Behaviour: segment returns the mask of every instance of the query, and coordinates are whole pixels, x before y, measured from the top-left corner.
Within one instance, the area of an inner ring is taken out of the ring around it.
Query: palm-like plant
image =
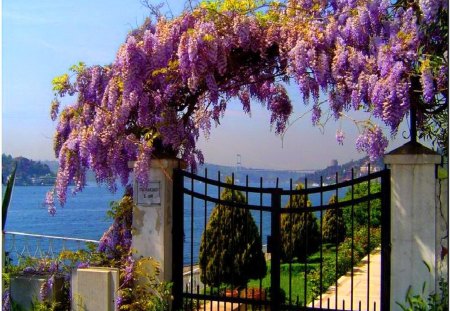
[[[12,194],[15,178],[17,167],[17,163],[16,163],[13,170],[11,174],[8,178],[5,191],[2,202],[2,232],[4,231],[6,223],[7,215],[8,210]]]

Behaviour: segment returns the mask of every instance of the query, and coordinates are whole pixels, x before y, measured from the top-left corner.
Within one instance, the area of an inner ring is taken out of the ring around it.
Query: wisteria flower
[[[386,148],[387,148],[388,142],[387,138],[384,136],[381,130],[377,125],[373,127],[366,127],[362,134],[358,136],[356,143],[356,147],[358,151],[367,153],[371,161],[375,160],[383,155]]]
[[[339,145],[343,145],[344,139],[345,139],[345,135],[343,131],[340,129],[339,128],[336,132],[336,139],[339,144]]]

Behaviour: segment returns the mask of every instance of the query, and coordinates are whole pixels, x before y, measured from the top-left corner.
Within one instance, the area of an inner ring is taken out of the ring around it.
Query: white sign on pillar
[[[159,181],[152,181],[154,182],[149,182],[149,184],[146,188],[142,187],[137,187],[138,191],[137,196],[137,205],[145,206],[160,205],[161,205],[161,182]]]

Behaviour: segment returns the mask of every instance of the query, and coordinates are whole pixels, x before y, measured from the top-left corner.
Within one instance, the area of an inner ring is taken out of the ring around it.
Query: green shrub
[[[282,214],[281,219],[281,259],[286,262],[292,262],[296,257],[298,261],[304,261],[307,257],[309,255],[315,252],[320,247],[320,234],[316,218],[313,212],[300,212],[302,213]],[[306,210],[311,204],[306,195],[293,195],[285,208],[302,208]],[[296,190],[304,189],[302,185],[298,183]]]
[[[343,210],[340,208],[333,208],[326,210],[323,219],[323,241],[337,244],[341,243],[345,238],[346,232],[346,228],[343,215]],[[334,194],[329,201],[329,205],[332,206],[336,204],[337,200]]]
[[[368,227],[362,227],[354,232],[353,245],[353,261],[352,258],[352,237],[348,236],[338,247],[337,260],[337,267],[336,264],[336,256],[325,257],[322,264],[322,286],[320,286],[320,268],[312,271],[309,277],[311,283],[313,295],[317,296],[327,290],[329,286],[330,286],[336,282],[336,276],[339,277],[343,275],[349,271],[369,253],[381,244],[381,232],[380,228],[370,228],[370,242],[369,244]]]
[[[234,286],[244,286],[248,283],[249,279],[255,279],[265,277],[267,269],[265,259],[262,250],[262,245],[259,231],[249,210],[242,208],[236,208],[223,205],[216,205],[212,212],[205,230],[202,235],[199,256],[199,263],[201,270],[200,278],[203,283],[213,286],[218,286],[222,284],[228,284]],[[221,195],[221,199],[225,201],[241,203],[245,204],[246,200],[243,193],[225,188]],[[227,183],[231,183],[231,179],[227,179]]]
[[[368,202],[363,202],[353,206],[353,216],[354,228],[363,227],[368,225],[368,212],[369,206]],[[380,199],[370,200],[370,227],[381,227],[381,203]],[[368,182],[364,182],[359,184],[358,184],[353,187],[353,199],[356,199],[367,196],[369,193],[368,186]],[[352,217],[352,206],[350,205],[343,208],[343,215],[345,223],[347,227],[347,232],[350,232],[351,228]],[[370,187],[370,194],[381,192],[381,184],[377,182],[371,182]],[[352,189],[350,186],[347,192],[342,201],[350,201],[352,198]]]
[[[424,282],[422,288],[422,292],[418,294],[413,294],[413,289],[411,285],[407,291],[404,303],[395,302],[400,306],[403,311],[448,311],[448,293],[449,295],[448,286],[448,282],[442,278],[441,278],[439,282],[439,291],[435,293],[426,294],[426,282]],[[429,272],[431,272],[431,269],[428,264],[425,263]]]

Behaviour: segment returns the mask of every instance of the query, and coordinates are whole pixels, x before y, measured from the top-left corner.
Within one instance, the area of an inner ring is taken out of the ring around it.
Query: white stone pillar
[[[150,182],[146,189],[141,188],[134,180],[133,195],[136,207],[133,211],[132,247],[135,258],[146,257],[152,257],[160,263],[160,280],[165,281],[172,281],[172,192],[173,184],[172,180],[174,168],[178,168],[180,161],[175,159],[154,159],[151,163],[149,174]]]
[[[436,252],[436,164],[440,163],[441,156],[429,149],[417,143],[409,142],[385,156],[384,161],[391,168],[391,241],[392,245],[391,254],[391,301],[390,305],[392,310],[401,310],[396,302],[404,303],[408,288],[412,285],[415,293],[421,292],[423,282],[427,282],[427,293],[435,292],[436,261],[437,263]],[[424,261],[431,267],[431,273],[427,271]]]
[[[446,176],[438,178],[437,193],[436,191],[437,213],[436,239],[437,263],[437,275],[438,277],[436,281],[438,286],[439,279],[442,278],[448,282],[448,267],[449,257],[448,253],[449,245],[449,206],[449,189],[448,166],[447,164],[442,168],[438,168],[443,171]]]

